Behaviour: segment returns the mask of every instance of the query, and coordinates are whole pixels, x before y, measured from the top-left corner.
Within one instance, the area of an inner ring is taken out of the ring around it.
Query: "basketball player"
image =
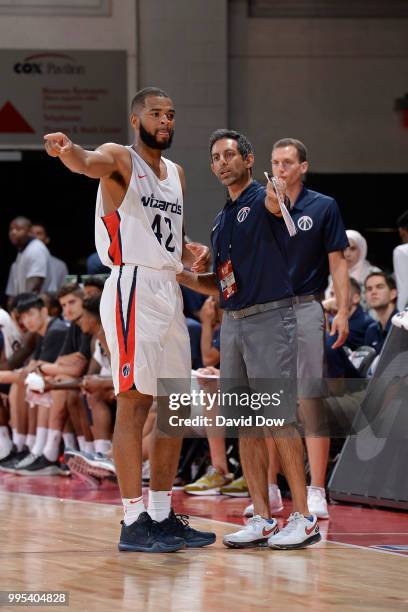
[[[215,534],[193,530],[185,519],[177,516],[171,509],[172,486],[178,465],[181,439],[154,436],[151,452],[151,473],[148,512],[144,506],[141,484],[142,432],[153,398],[157,393],[157,378],[189,379],[191,367],[190,344],[182,310],[182,299],[176,276],[185,265],[196,269],[206,264],[209,254],[208,248],[191,244],[187,250],[183,237],[183,196],[185,181],[182,168],[162,156],[162,151],[170,147],[174,133],[175,113],[173,102],[164,91],[153,87],[140,90],[132,100],[130,121],[134,131],[134,143],[131,147],[108,142],[94,151],[84,150],[60,132],[44,136],[47,154],[58,158],[72,171],[100,180],[96,206],[96,247],[102,263],[111,268],[111,274],[105,285],[101,301],[101,318],[110,352],[112,372],[117,402],[117,415],[113,440],[113,453],[124,509],[124,517],[118,550],[150,552],[170,552],[186,547],[201,547],[215,542]]]

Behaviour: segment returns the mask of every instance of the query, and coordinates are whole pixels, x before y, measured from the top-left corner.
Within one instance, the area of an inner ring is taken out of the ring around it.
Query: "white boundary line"
[[[356,548],[367,551],[375,552],[402,557],[408,558],[408,556],[397,552],[380,549],[374,545],[367,547],[354,544],[347,543],[330,540],[326,540],[326,542],[336,544],[347,547],[352,548]]]

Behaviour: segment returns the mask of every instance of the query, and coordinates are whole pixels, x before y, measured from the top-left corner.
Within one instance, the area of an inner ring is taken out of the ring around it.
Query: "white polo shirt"
[[[51,257],[47,247],[39,239],[32,239],[23,250],[19,252],[15,261],[12,265],[10,271],[6,291],[7,296],[15,296],[28,291],[27,282],[29,278],[39,277],[45,279],[40,291],[56,291],[57,287],[55,278],[52,269]]]

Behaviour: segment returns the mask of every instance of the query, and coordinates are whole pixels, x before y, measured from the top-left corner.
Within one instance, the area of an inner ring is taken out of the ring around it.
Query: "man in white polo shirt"
[[[18,252],[15,262],[11,266],[6,289],[6,295],[10,298],[17,296],[21,293],[32,292],[38,293],[42,292],[56,291],[57,287],[53,277],[50,254],[46,246],[39,240],[31,236],[31,230],[32,224],[30,220],[24,217],[17,217],[10,223],[9,232],[9,237],[12,244],[17,248]]]

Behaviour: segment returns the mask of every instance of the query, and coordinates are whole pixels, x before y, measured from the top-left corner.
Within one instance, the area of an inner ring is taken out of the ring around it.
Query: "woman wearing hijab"
[[[380,271],[378,267],[373,266],[366,258],[367,254],[367,243],[365,238],[360,233],[355,230],[345,230],[349,241],[349,246],[345,249],[344,253],[347,263],[350,277],[354,278],[363,288],[365,280],[369,273]]]
[[[366,311],[367,305],[365,300],[364,283],[367,276],[373,272],[379,272],[380,268],[374,266],[366,259],[367,253],[367,241],[358,231],[350,229],[345,231],[350,245],[345,249],[344,254],[348,267],[349,276],[355,279],[361,285],[361,305]],[[327,301],[334,296],[332,279],[330,275],[328,287],[326,290],[325,297]]]

